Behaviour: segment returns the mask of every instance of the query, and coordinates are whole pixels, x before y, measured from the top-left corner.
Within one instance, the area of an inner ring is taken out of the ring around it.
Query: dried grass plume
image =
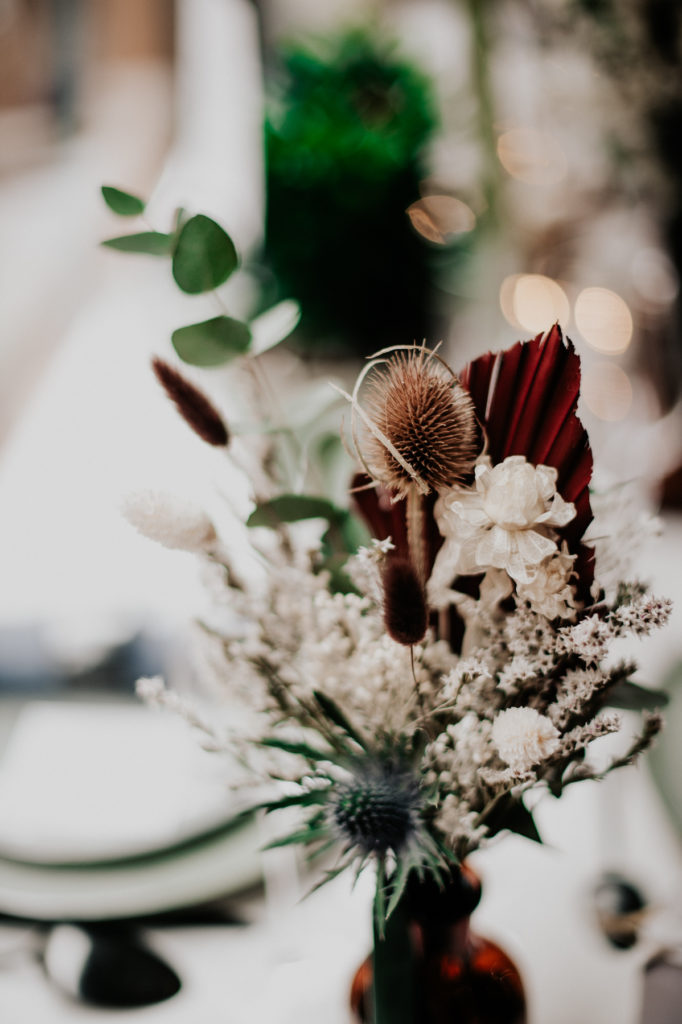
[[[152,367],[156,377],[168,396],[175,405],[179,413],[194,432],[207,443],[216,447],[226,447],[229,442],[229,433],[221,416],[207,396],[175,369],[156,356],[152,361]]]

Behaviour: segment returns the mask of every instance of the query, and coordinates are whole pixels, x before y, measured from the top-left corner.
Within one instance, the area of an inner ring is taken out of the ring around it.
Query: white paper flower
[[[559,732],[551,720],[534,709],[526,707],[515,707],[501,711],[495,718],[492,728],[492,739],[501,757],[515,772],[522,774],[554,753],[559,743]]]
[[[536,574],[538,566],[557,551],[555,527],[564,527],[576,514],[574,505],[563,500],[556,490],[557,471],[554,467],[532,465],[522,456],[510,456],[497,466],[481,463],[476,468],[476,479],[474,488],[455,487],[440,498],[435,509],[437,524],[446,541],[437,555],[428,594],[443,595],[445,579],[461,575],[476,574],[492,568],[505,570],[516,583],[530,584]]]
[[[162,491],[140,490],[127,494],[121,504],[122,514],[135,529],[146,537],[168,548],[194,552],[205,551],[216,542],[216,533],[212,522],[202,508],[193,502],[180,496]]]
[[[533,578],[529,583],[518,583],[517,592],[520,599],[529,602],[533,610],[549,618],[574,619],[576,607],[574,590],[570,583],[575,556],[568,553],[565,543],[562,548],[539,565]]]

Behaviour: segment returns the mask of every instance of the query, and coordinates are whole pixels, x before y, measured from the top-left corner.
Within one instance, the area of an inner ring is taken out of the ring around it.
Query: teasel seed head
[[[414,567],[408,558],[400,557],[391,557],[387,562],[383,575],[384,601],[384,622],[388,633],[394,641],[405,646],[411,646],[423,641],[428,625],[428,612],[424,588]]]
[[[366,422],[361,445],[361,456],[373,475],[398,497],[404,497],[415,484],[422,493],[441,492],[464,479],[470,473],[483,444],[482,433],[470,395],[442,360],[426,348],[416,346],[412,348],[390,350],[387,358],[378,359],[365,377],[363,404],[365,415],[376,429],[375,434]],[[402,458],[400,462],[378,434],[382,435]]]
[[[152,367],[156,377],[168,396],[175,405],[179,413],[194,432],[208,444],[217,447],[226,447],[229,442],[229,432],[221,416],[207,396],[175,369],[156,356],[152,361]]]

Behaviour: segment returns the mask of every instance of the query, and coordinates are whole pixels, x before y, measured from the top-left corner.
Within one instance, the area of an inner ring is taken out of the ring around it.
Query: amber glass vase
[[[407,936],[408,962],[401,965],[395,976],[398,985],[405,969],[412,975],[404,996],[411,1004],[409,1018],[413,1024],[523,1024],[526,1020],[525,999],[519,972],[507,955],[497,945],[471,932],[469,916],[479,901],[481,889],[478,879],[468,867],[464,866],[453,872],[452,884],[441,890],[431,881],[411,881],[402,902]],[[370,955],[356,972],[351,989],[351,1006],[357,1021],[374,1024],[373,959]]]

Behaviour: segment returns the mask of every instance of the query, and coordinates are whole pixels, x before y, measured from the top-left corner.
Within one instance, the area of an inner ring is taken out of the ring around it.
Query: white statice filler
[[[553,754],[558,749],[560,732],[548,717],[529,707],[513,707],[502,711],[496,717],[492,726],[492,739],[501,757],[515,772],[524,773]]]
[[[208,551],[216,542],[216,533],[212,521],[201,507],[187,498],[165,491],[139,490],[127,494],[121,504],[121,511],[130,524],[144,536],[168,548],[195,552]]]

